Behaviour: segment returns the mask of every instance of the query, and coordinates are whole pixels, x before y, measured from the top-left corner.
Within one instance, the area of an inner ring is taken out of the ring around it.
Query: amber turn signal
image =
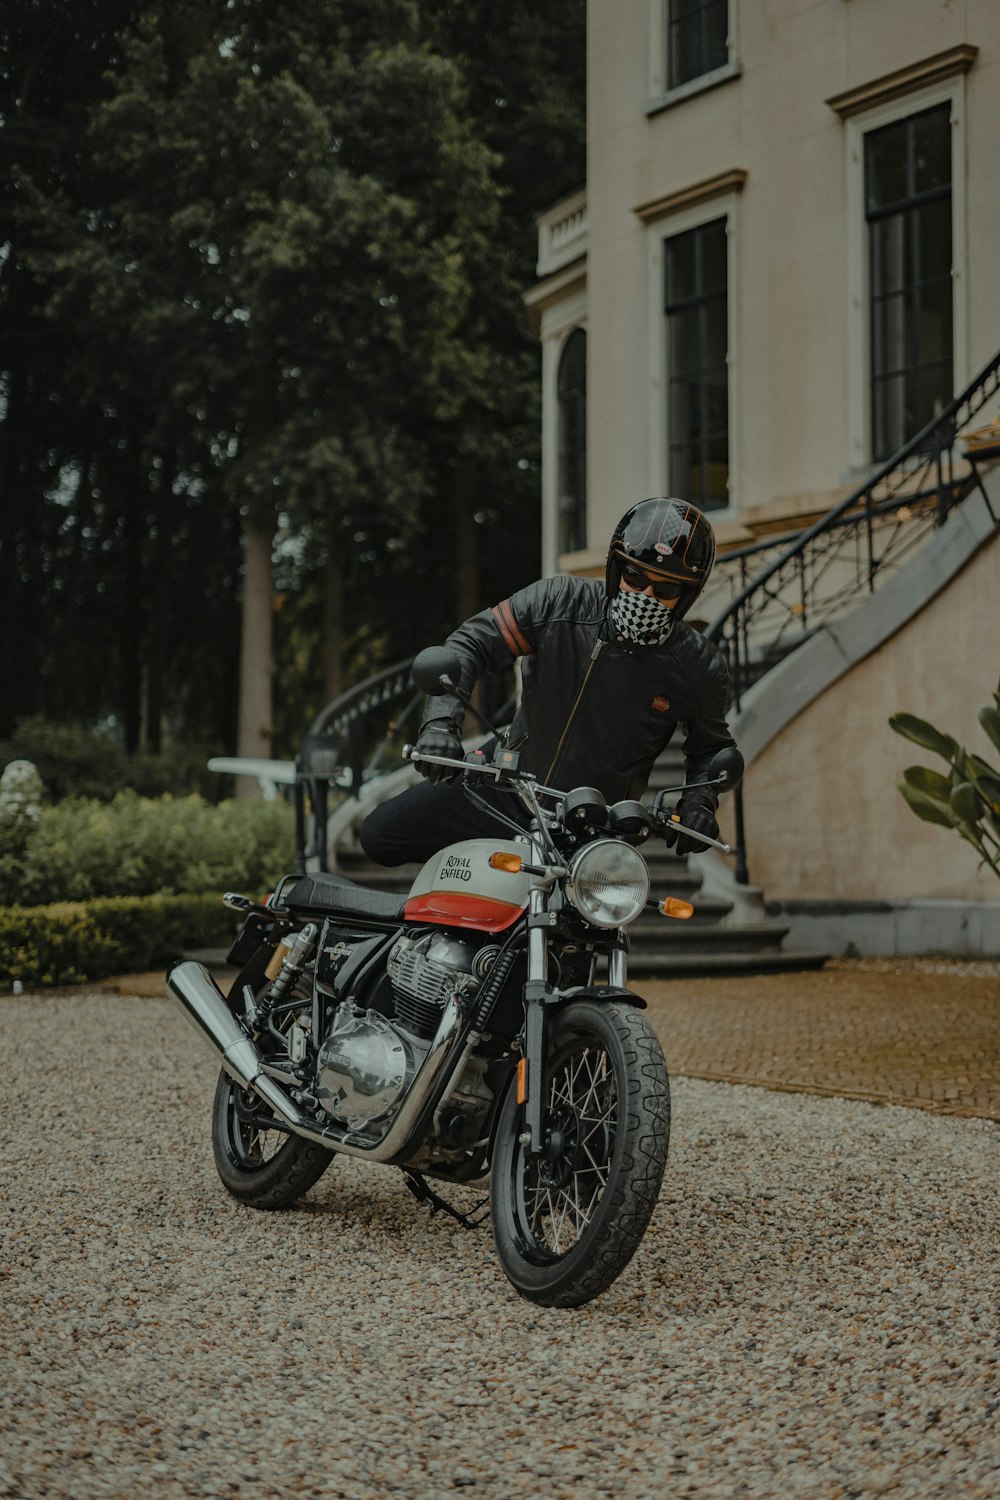
[[[518,873],[522,870],[523,862],[521,856],[503,851],[491,854],[488,862],[491,868],[511,873]]]
[[[690,903],[677,898],[668,897],[663,899],[658,905],[658,910],[664,915],[679,919],[689,919],[694,913],[694,908]]]

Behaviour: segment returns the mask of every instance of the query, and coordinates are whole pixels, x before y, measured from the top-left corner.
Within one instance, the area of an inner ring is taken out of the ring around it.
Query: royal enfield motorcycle
[[[374,891],[329,873],[289,874],[264,904],[230,893],[223,899],[245,917],[228,959],[240,969],[226,997],[201,964],[183,960],[167,976],[168,991],[222,1061],[212,1117],[213,1152],[222,1183],[235,1198],[260,1210],[288,1207],[312,1186],[339,1153],[398,1168],[417,1197],[472,1226],[483,1220],[454,1208],[428,1182],[489,1183],[489,1216],[500,1265],[518,1293],[544,1306],[577,1307],[606,1290],[633,1257],[654,1210],[666,1162],[670,1122],[669,1076],[659,1041],[642,1014],[645,1002],[627,987],[627,928],[649,905],[675,918],[692,914],[687,902],[651,900],[649,873],[639,847],[648,837],[674,829],[726,849],[680,824],[666,803],[680,788],[659,792],[650,807],[630,800],[610,805],[596,789],[555,790],[523,772],[500,738],[492,752],[463,761],[425,757],[461,773],[468,797],[489,780],[513,792],[528,821],[510,820],[510,838],[476,838],[446,847],[425,864],[406,897]],[[415,659],[413,679],[425,693],[455,692],[461,664],[446,648],[430,648]],[[729,790],[740,779],[742,759],[732,748],[716,755],[703,785]]]

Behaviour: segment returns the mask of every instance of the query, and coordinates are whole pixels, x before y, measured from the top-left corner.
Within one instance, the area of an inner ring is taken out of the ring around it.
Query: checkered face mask
[[[673,618],[671,609],[656,599],[644,593],[621,590],[614,597],[610,606],[611,621],[617,635],[640,645],[660,645],[667,639],[672,628]]]

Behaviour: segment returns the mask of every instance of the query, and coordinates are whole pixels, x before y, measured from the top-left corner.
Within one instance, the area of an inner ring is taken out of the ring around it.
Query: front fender
[[[578,986],[559,993],[558,1006],[582,1000],[590,1000],[599,1003],[615,1002],[629,1004],[638,1009],[647,1009],[647,1003],[644,998],[628,989],[612,985],[598,986]]]

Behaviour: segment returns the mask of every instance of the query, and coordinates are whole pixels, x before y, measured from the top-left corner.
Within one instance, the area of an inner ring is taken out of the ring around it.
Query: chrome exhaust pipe
[[[275,1116],[295,1133],[335,1151],[380,1162],[390,1161],[402,1151],[440,1074],[454,1057],[461,1032],[461,1013],[453,1001],[447,1005],[431,1047],[385,1137],[369,1145],[361,1143],[346,1130],[317,1123],[264,1069],[264,1059],[253,1041],[245,1033],[213,979],[201,963],[189,959],[176,964],[167,975],[167,990],[201,1037],[216,1051],[224,1069],[242,1088],[254,1090]]]

